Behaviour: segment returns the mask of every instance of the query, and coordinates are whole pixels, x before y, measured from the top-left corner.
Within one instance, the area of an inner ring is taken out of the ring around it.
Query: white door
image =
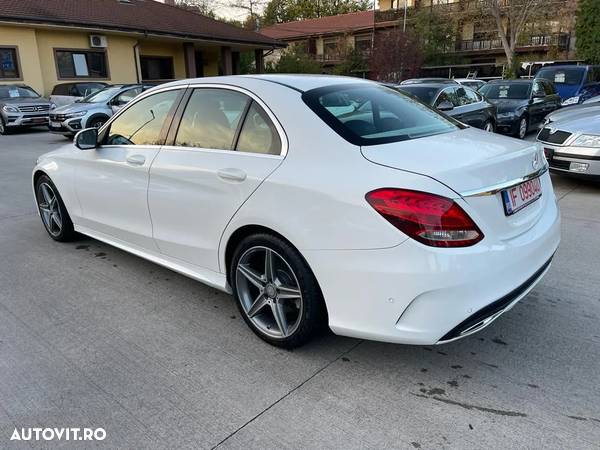
[[[82,209],[81,225],[96,231],[145,249],[156,250],[152,236],[152,229],[147,202],[148,175],[150,166],[158,152],[166,134],[166,123],[172,109],[176,108],[182,89],[160,92],[144,98],[134,104],[116,118],[102,134],[100,146],[94,150],[81,151],[75,174],[75,187]]]
[[[197,88],[192,91],[171,146],[162,147],[151,168],[148,198],[152,219],[155,242],[164,254],[195,265],[215,271],[219,270],[217,253],[221,236],[227,224],[236,211],[261,183],[282,162],[282,135],[264,109],[253,99],[239,91],[219,88]]]

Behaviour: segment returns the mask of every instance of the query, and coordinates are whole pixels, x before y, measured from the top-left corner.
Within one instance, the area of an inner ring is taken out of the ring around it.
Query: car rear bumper
[[[304,253],[320,284],[328,308],[330,328],[337,334],[367,339],[398,343],[426,345],[443,343],[464,337],[487,326],[521,299],[536,285],[548,268],[552,257],[560,242],[560,221],[558,208],[555,201],[550,201],[536,224],[526,232],[510,240],[489,243],[485,240],[472,247],[457,249],[431,248],[410,239],[396,247],[376,250],[310,251]]]

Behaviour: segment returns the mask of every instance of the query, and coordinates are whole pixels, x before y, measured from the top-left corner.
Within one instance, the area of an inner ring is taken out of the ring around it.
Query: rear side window
[[[408,140],[453,131],[463,127],[456,122],[442,116],[429,107],[392,89],[373,84],[361,83],[328,86],[311,90],[304,93],[302,97],[305,103],[327,124],[342,137],[356,145],[373,145]]]
[[[68,84],[59,84],[54,87],[51,95],[69,95],[69,89],[70,89],[72,85]]]
[[[272,122],[262,108],[254,102],[253,102],[248,111],[241,130],[236,148],[237,151],[244,152],[278,155],[281,153],[281,142],[278,134]]]

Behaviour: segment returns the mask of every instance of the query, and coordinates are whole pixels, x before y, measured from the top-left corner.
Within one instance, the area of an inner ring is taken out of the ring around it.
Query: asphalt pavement
[[[444,346],[401,346],[326,335],[293,352],[273,348],[255,337],[240,318],[232,297],[90,238],[62,245],[48,238],[35,211],[29,175],[37,156],[69,142],[63,138],[39,130],[0,138],[0,448],[82,448],[74,442],[10,442],[15,427],[104,427],[106,440],[86,443],[87,447],[109,448],[370,449],[397,448],[405,449],[538,448],[581,449],[600,448],[600,185],[552,176],[562,211],[562,242],[551,269],[541,283],[513,309],[481,333]]]

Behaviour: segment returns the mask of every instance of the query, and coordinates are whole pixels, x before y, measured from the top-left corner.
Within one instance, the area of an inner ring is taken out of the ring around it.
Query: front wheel
[[[0,135],[5,135],[9,134],[9,132],[8,128],[5,123],[4,119],[0,116]]]
[[[527,133],[528,129],[528,121],[527,117],[522,117],[519,122],[519,127],[517,133],[517,137],[520,139],[524,139]]]
[[[486,121],[483,128],[484,131],[492,133],[495,131],[494,123],[491,121]]]
[[[230,270],[230,279],[239,310],[247,324],[260,338],[273,345],[286,348],[297,347],[309,341],[325,324],[326,313],[320,289],[312,272],[298,251],[285,241],[273,235],[267,234],[258,234],[247,237],[240,243],[235,251]]]
[[[37,205],[43,225],[51,238],[57,241],[63,242],[72,240],[76,236],[71,219],[61,198],[56,187],[48,176],[42,175],[37,179],[35,188]]]

